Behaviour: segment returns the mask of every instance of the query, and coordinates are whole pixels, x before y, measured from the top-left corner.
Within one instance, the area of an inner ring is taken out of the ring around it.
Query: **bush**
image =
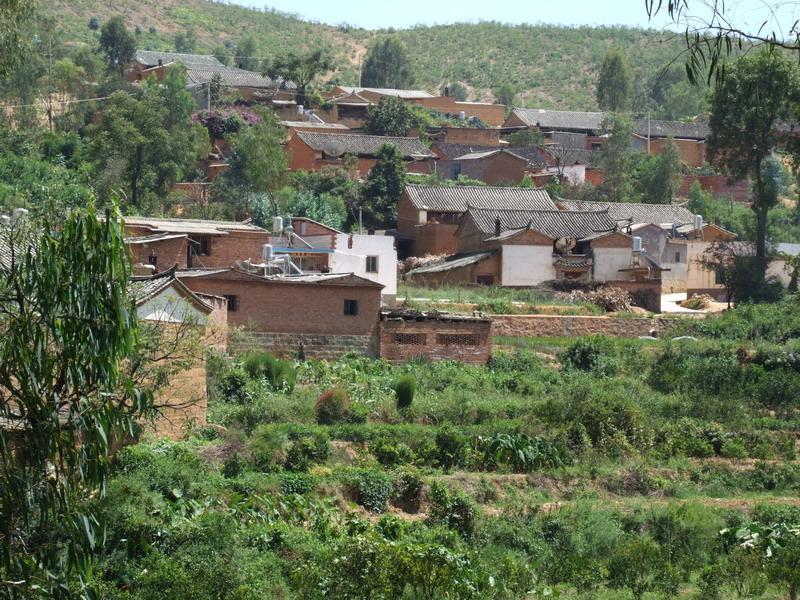
[[[605,339],[599,336],[586,337],[575,342],[559,355],[559,359],[565,369],[576,369],[594,373],[601,376],[610,377],[616,373],[617,366],[613,359],[607,354],[610,350],[609,345]]]
[[[436,457],[437,461],[441,467],[447,470],[463,463],[468,446],[467,445],[467,438],[448,424],[441,427],[437,431],[435,439],[436,449]]]
[[[314,487],[314,481],[310,476],[300,473],[286,473],[281,479],[281,492],[286,495],[298,494],[302,495],[311,491]]]
[[[498,433],[491,436],[479,437],[479,447],[484,453],[484,467],[492,469],[498,466],[507,465],[512,471],[525,473],[541,467],[559,467],[564,465],[565,457],[563,452],[548,441],[540,438],[517,433]]]
[[[386,438],[382,438],[377,440],[370,445],[370,450],[381,465],[388,467],[411,463],[416,459],[415,455],[409,446],[402,442],[395,442]]]
[[[416,386],[414,378],[408,375],[399,378],[395,384],[394,388],[396,399],[397,408],[401,410],[408,408],[412,404]]]
[[[350,408],[350,400],[346,391],[342,388],[337,386],[323,393],[318,399],[315,406],[316,420],[318,424],[325,425],[331,425],[346,422],[351,413]]]
[[[255,379],[266,378],[273,390],[283,390],[289,392],[293,391],[296,379],[296,373],[293,365],[290,361],[278,359],[268,353],[262,352],[252,352],[245,357],[244,368],[251,378]]]
[[[244,462],[238,453],[235,453],[223,462],[222,473],[225,478],[235,478],[239,476],[244,469]]]
[[[408,470],[398,474],[400,475],[394,480],[392,496],[396,505],[409,513],[415,513],[419,511],[421,495],[423,484],[422,480],[415,471]]]
[[[220,391],[225,401],[239,403],[244,403],[248,398],[245,389],[248,382],[248,376],[245,370],[239,368],[235,368],[230,370],[222,376],[219,385]]]
[[[431,504],[430,513],[430,521],[435,524],[440,524],[456,531],[464,537],[469,538],[475,533],[476,509],[474,503],[461,492],[448,490],[445,486],[438,482],[434,482],[431,486],[429,496]]]
[[[356,492],[356,502],[369,511],[376,513],[384,512],[388,503],[392,490],[392,481],[383,471],[375,469],[358,469],[346,474],[344,482]]]

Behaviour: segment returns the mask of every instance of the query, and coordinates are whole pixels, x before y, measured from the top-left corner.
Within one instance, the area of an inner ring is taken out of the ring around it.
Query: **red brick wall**
[[[187,237],[152,242],[147,244],[130,244],[127,246],[129,250],[133,264],[149,264],[149,259],[151,252],[155,254],[157,258],[157,262],[156,267],[158,272],[166,270],[177,264],[179,268],[186,268],[187,250]],[[148,235],[145,233],[140,233],[138,232],[131,235]]]
[[[586,169],[585,174],[585,181],[595,186],[598,186],[602,184],[604,180],[604,174],[602,170],[596,169]]]
[[[704,164],[706,156],[706,143],[693,140],[678,139],[673,141],[678,149],[683,163],[689,167],[700,167]],[[659,155],[663,150],[669,140],[660,138],[658,139],[651,139],[650,144],[650,152],[654,155]],[[645,149],[647,143],[645,139]]]
[[[407,235],[416,236],[419,222],[419,209],[416,208],[407,197],[406,192],[403,192],[398,202],[397,213],[398,211],[397,222],[397,227],[399,231]]]
[[[425,356],[435,360],[456,360],[473,364],[486,364],[491,354],[492,335],[491,330],[491,321],[485,320],[451,321],[420,321],[386,320],[380,322],[380,357],[398,363],[419,356]],[[466,341],[458,336],[474,336],[474,344],[452,343]]]
[[[453,254],[457,252],[458,248],[458,241],[454,234],[458,226],[457,224],[447,224],[432,223],[417,228],[417,237],[414,244],[413,251],[413,255],[418,256],[448,254]]]
[[[343,165],[343,159],[324,159],[304,143],[295,135],[284,146],[289,163],[290,171],[303,170],[320,170],[326,167]],[[420,161],[406,161],[406,167],[409,172],[426,174],[432,172],[434,168],[434,160],[424,160]],[[358,173],[362,177],[366,177],[377,161],[372,158],[358,157],[357,162]]]
[[[490,157],[480,159],[455,161],[461,165],[461,174],[480,180],[490,185],[505,184],[517,184],[522,180],[527,171],[527,162],[505,153],[501,153]]]
[[[505,105],[497,104],[466,102],[458,102],[452,97],[440,96],[442,97],[426,98],[411,100],[412,103],[419,104],[437,112],[446,113],[457,115],[463,110],[468,117],[475,116],[488,125],[492,127],[498,127],[502,126],[505,120]]]
[[[380,289],[376,287],[355,287],[336,285],[279,283],[264,283],[245,276],[241,279],[235,274],[229,279],[217,279],[210,277],[186,277],[181,280],[189,288],[196,292],[221,296],[228,295],[238,295],[238,311],[228,311],[228,325],[261,332],[323,334],[334,335],[373,335],[376,329],[380,306]],[[345,298],[359,301],[358,316],[344,316],[343,310]]]
[[[747,180],[739,181],[728,184],[726,175],[711,175],[703,176],[685,175],[678,193],[681,196],[688,196],[689,190],[694,182],[698,181],[703,189],[711,192],[715,197],[720,196],[728,197],[740,202],[746,202],[750,200],[750,194],[749,183]]]
[[[440,141],[445,143],[462,144],[471,144],[485,146],[500,146],[500,129],[475,128],[463,127],[457,128],[456,127],[443,129]]]

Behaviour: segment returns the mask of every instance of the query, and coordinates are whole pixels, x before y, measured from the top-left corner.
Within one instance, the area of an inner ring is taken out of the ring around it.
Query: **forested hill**
[[[413,59],[418,87],[435,91],[452,82],[461,82],[469,89],[470,99],[491,100],[491,89],[509,83],[522,90],[521,104],[578,110],[595,110],[594,85],[597,71],[607,49],[613,46],[623,50],[629,58],[635,79],[640,90],[650,86],[657,75],[681,53],[682,37],[657,32],[617,27],[589,28],[568,28],[546,25],[511,26],[493,22],[428,27],[420,26],[395,32],[405,43]],[[87,26],[93,16],[101,23],[115,15],[122,15],[128,27],[136,31],[140,48],[174,49],[176,34],[192,32],[196,38],[196,51],[210,51],[226,42],[230,47],[249,35],[256,39],[258,56],[269,57],[322,45],[333,51],[339,70],[330,77],[343,84],[356,84],[359,60],[375,38],[386,33],[354,28],[344,24],[336,27],[301,20],[290,15],[203,0],[55,0],[41,4],[43,11],[57,19],[69,40],[88,42],[98,34]],[[680,94],[697,97],[698,91],[689,89],[681,82],[672,95],[680,102]],[[680,81],[682,77],[679,59],[671,69],[668,84]]]

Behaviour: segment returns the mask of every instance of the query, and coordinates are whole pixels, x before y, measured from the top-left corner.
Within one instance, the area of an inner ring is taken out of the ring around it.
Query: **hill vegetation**
[[[97,34],[87,26],[94,16],[101,24],[114,16],[122,16],[128,28],[135,29],[140,49],[175,50],[175,36],[189,32],[196,40],[195,50],[210,53],[223,44],[229,52],[247,36],[253,36],[258,59],[272,59],[292,51],[325,48],[331,50],[336,68],[329,81],[357,85],[359,64],[374,41],[389,34],[396,36],[408,50],[416,85],[434,92],[456,81],[465,87],[471,100],[493,100],[492,90],[508,84],[519,92],[519,104],[569,110],[597,110],[594,92],[597,74],[606,51],[613,47],[628,55],[639,101],[637,108],[646,110],[644,99],[651,96],[654,88],[675,87],[671,94],[674,106],[665,117],[690,117],[700,110],[703,91],[688,87],[679,63],[669,66],[683,51],[683,39],[665,33],[620,27],[563,27],[547,25],[508,25],[496,22],[434,26],[419,26],[403,30],[370,31],[343,24],[337,27],[300,20],[292,15],[203,0],[190,0],[95,2],[88,0],[57,0],[42,7],[45,14],[55,17],[69,39],[88,44]],[[662,84],[654,85],[659,76]]]

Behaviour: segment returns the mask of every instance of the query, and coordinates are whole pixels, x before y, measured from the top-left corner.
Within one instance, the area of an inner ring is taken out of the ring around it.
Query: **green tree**
[[[468,97],[468,89],[461,83],[456,81],[443,87],[442,92],[443,95],[454,98],[457,101],[467,101]]]
[[[102,26],[99,42],[101,52],[105,58],[108,72],[116,72],[121,79],[127,66],[133,61],[136,50],[136,38],[126,28],[122,17],[116,15]]]
[[[406,167],[401,154],[394,144],[384,144],[377,153],[377,163],[370,171],[363,189],[363,199],[361,207],[363,212],[363,223],[370,228],[387,228],[396,222],[397,203],[405,187],[406,175]]]
[[[41,224],[24,221],[3,229],[1,243],[8,253],[0,268],[0,414],[4,424],[0,432],[0,594],[7,598],[69,597],[67,583],[80,579],[84,582],[102,538],[96,517],[86,508],[85,500],[92,494],[104,494],[110,466],[110,444],[116,436],[133,435],[139,418],[151,414],[152,394],[139,392],[126,375],[124,362],[135,350],[137,342],[136,312],[127,296],[129,266],[118,213],[108,212],[103,220],[90,208],[73,212],[65,219],[44,220]]]
[[[509,112],[514,106],[519,91],[513,84],[505,83],[493,89],[492,92],[497,102],[506,106]]]
[[[247,36],[240,41],[236,47],[236,52],[234,58],[234,64],[239,68],[250,71],[255,71],[260,61],[258,57],[258,48],[255,39],[251,36]]]
[[[190,117],[195,105],[192,97],[185,87],[185,75],[180,68],[171,68],[161,83],[152,78],[146,81],[137,98],[118,91],[105,105],[98,123],[88,126],[85,135],[88,145],[88,154],[92,164],[96,188],[105,195],[115,191],[125,196],[127,203],[141,210],[152,208],[155,201],[165,196],[172,184],[189,172],[197,158],[208,150],[208,133],[201,124],[190,126]]]
[[[766,270],[768,216],[770,209],[778,203],[777,192],[773,178],[765,175],[765,162],[782,139],[777,126],[782,120],[791,118],[800,98],[800,80],[796,66],[774,49],[766,49],[756,54],[744,56],[730,66],[724,79],[715,86],[711,99],[712,111],[709,125],[711,130],[708,140],[708,155],[711,163],[736,179],[750,178],[753,184],[751,206],[756,218],[756,258],[761,278]]]
[[[659,204],[667,204],[671,203],[680,186],[682,178],[682,164],[680,154],[674,141],[669,140],[659,155],[646,157],[636,174],[636,189],[644,198],[644,202]]]
[[[284,133],[276,117],[269,113],[263,113],[261,122],[238,132],[232,139],[232,150],[228,159],[228,168],[219,180],[218,190],[225,200],[233,204],[238,218],[250,216],[257,195],[267,195],[274,214],[278,214],[278,207],[273,194],[283,185],[288,167],[286,155],[282,145]]]
[[[631,118],[623,113],[608,113],[602,123],[603,134],[607,136],[600,150],[600,163],[604,172],[604,179],[601,187],[603,192],[609,201],[618,202],[623,200],[631,193],[630,176],[632,168],[633,156],[631,144],[634,129]]]
[[[184,31],[176,33],[174,37],[174,44],[176,52],[181,53],[192,53],[196,51],[197,39],[195,31],[193,27],[189,27]]]
[[[231,64],[231,56],[227,49],[226,49],[224,45],[219,45],[214,48],[212,53],[215,58],[221,63],[226,66]]]
[[[0,4],[0,78],[7,76],[20,62],[24,58],[27,45],[26,33],[30,30],[30,23],[34,14],[35,0],[3,0]]]
[[[406,136],[410,130],[418,124],[414,112],[404,100],[394,97],[387,97],[380,100],[378,104],[370,107],[365,128],[368,133],[383,136]]]
[[[378,40],[371,46],[366,56],[361,77],[361,84],[366,87],[398,89],[408,89],[414,85],[414,78],[409,57],[403,44],[398,38],[392,36]]]
[[[340,230],[344,227],[347,216],[346,208],[343,200],[339,197],[330,194],[314,195],[308,192],[302,191],[295,194],[288,203],[285,211],[288,216],[299,217],[306,217]]]
[[[621,52],[615,49],[611,49],[605,55],[599,76],[596,91],[596,98],[598,106],[603,110],[618,112],[628,110],[632,88],[632,78],[626,58]]]
[[[273,78],[280,77],[294,82],[297,87],[297,103],[306,105],[308,97],[307,91],[311,83],[318,77],[330,71],[333,67],[333,62],[328,51],[323,49],[319,49],[305,54],[291,53],[277,59],[265,69],[265,74]]]

